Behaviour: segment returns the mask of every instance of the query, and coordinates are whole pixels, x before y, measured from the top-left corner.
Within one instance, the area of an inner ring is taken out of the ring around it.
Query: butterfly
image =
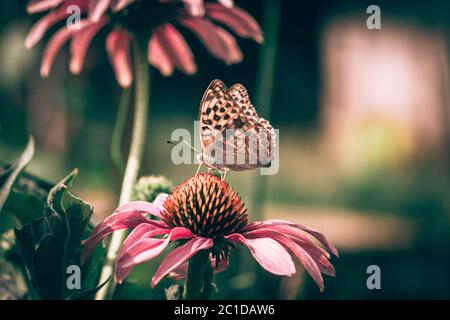
[[[209,85],[203,95],[199,108],[200,136],[202,151],[198,158],[199,162],[209,168],[218,170],[221,172],[250,170],[260,167],[270,167],[274,154],[276,136],[273,128],[267,120],[260,118],[251,102],[246,88],[241,84],[235,84],[228,89],[224,82],[220,80],[213,80]]]

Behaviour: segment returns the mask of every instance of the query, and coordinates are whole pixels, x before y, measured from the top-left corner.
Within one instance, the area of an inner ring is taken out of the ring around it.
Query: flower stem
[[[121,174],[125,171],[125,162],[122,156],[121,148],[123,133],[125,128],[126,118],[131,96],[131,88],[123,88],[122,92],[113,131],[110,149],[111,157],[116,167]]]
[[[132,135],[130,149],[121,189],[119,205],[127,203],[130,199],[132,189],[137,179],[140,166],[143,154],[148,114],[149,96],[149,87],[150,79],[149,70],[147,62],[147,52],[146,45],[136,39],[134,48],[135,56],[135,105]],[[102,270],[100,277],[99,283],[102,283],[112,276],[114,263],[117,257],[118,252],[126,234],[126,230],[120,230],[113,233]],[[112,297],[114,290],[114,284],[110,280],[102,289],[97,292],[96,299],[101,300]]]
[[[266,0],[264,4],[263,24],[263,29],[265,33],[265,42],[261,49],[258,64],[256,91],[256,97],[255,101],[260,115],[268,120],[270,119],[271,108],[273,91],[274,77],[277,60],[281,4],[279,0]],[[255,175],[252,182],[254,187],[254,192],[251,201],[252,214],[254,220],[261,220],[264,201],[266,197],[266,187],[267,183],[266,176]]]
[[[211,293],[212,281],[213,272],[211,263],[209,259],[209,250],[202,250],[192,257],[189,261],[188,271],[185,285],[183,295],[183,300],[189,300],[208,299]]]

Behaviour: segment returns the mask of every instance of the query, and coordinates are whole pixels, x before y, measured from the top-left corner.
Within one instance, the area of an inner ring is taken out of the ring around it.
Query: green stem
[[[136,40],[134,48],[135,58],[135,105],[131,143],[129,154],[123,180],[119,203],[119,206],[130,201],[132,189],[137,179],[140,166],[143,154],[148,114],[150,76],[147,61],[147,49],[145,43]],[[99,283],[105,282],[113,273],[113,268],[118,252],[126,234],[126,230],[120,230],[113,233],[101,274]],[[110,280],[102,289],[97,292],[96,299],[101,300],[112,297],[114,290],[114,284]]]
[[[258,65],[258,69],[256,89],[256,97],[255,102],[258,109],[258,113],[269,121],[272,100],[275,69],[277,58],[281,4],[279,0],[266,0],[264,5],[263,28],[265,35],[265,42],[261,50]],[[262,208],[264,201],[266,190],[266,176],[255,175],[253,183],[254,191],[251,204],[253,219],[258,220],[262,219]]]
[[[255,102],[258,109],[258,113],[269,121],[270,118],[275,70],[277,59],[279,31],[280,27],[280,21],[281,1],[277,0],[266,0],[264,3],[264,9],[262,25],[265,35],[265,43],[261,49],[258,64],[258,68],[256,88],[256,95]],[[250,202],[251,206],[252,218],[255,220],[263,220],[263,208],[266,197],[267,177],[260,174],[256,171],[252,178],[253,194]],[[264,278],[265,275],[256,271],[257,279],[254,289],[255,296],[261,295],[261,291],[265,288],[260,284],[265,283]]]
[[[125,126],[127,113],[130,101],[131,93],[131,88],[125,88],[122,92],[119,104],[119,106],[113,130],[110,151],[112,160],[119,172],[122,173],[125,171],[125,162],[122,155],[121,150],[122,139]]]
[[[188,271],[185,285],[183,295],[183,300],[189,300],[208,299],[210,295],[211,291],[211,284],[213,272],[211,263],[209,259],[209,250],[202,250],[192,257],[189,261]]]

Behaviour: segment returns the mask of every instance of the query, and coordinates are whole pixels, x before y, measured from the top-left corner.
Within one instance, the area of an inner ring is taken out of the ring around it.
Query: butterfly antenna
[[[199,154],[203,153],[199,151],[190,144],[184,140],[181,141],[190,149],[198,154]]]
[[[195,175],[197,175],[199,173],[201,168],[203,164],[201,162],[200,165],[199,165]]]
[[[201,152],[199,151],[190,144],[183,139],[182,140],[177,142],[168,140],[167,143],[171,144],[172,145],[177,145],[181,142],[185,144],[190,150],[196,153],[201,154]]]

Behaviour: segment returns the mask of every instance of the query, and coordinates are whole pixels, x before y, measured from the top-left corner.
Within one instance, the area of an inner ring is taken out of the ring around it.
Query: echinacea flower
[[[329,261],[330,252],[337,256],[337,251],[322,234],[308,227],[282,220],[271,220],[248,223],[248,218],[244,204],[238,194],[224,181],[211,174],[200,173],[178,185],[170,195],[160,194],[153,203],[140,201],[131,202],[120,207],[109,217],[97,226],[90,237],[84,243],[83,261],[87,259],[100,241],[113,231],[126,228],[133,228],[120,250],[116,265],[115,275],[118,282],[122,282],[129,274],[135,265],[152,259],[160,254],[172,243],[176,246],[160,264],[151,281],[152,288],[166,276],[172,273],[181,275],[185,272],[190,259],[200,252],[207,252],[216,270],[226,268],[231,250],[237,245],[242,245],[248,248],[255,259],[264,269],[276,275],[289,276],[297,272],[292,257],[296,257],[321,289],[325,289],[322,274],[335,276],[335,269]],[[317,240],[322,246],[309,238],[308,234]],[[148,219],[151,214],[159,220]]]
[[[50,11],[32,27],[25,41],[26,48],[30,48],[40,41],[48,30],[55,25],[67,19],[73,13],[68,9],[72,6],[79,7],[83,17],[77,26],[63,25],[50,39],[44,50],[40,73],[44,77],[48,76],[55,58],[65,43],[70,41],[70,72],[77,74],[81,72],[89,45],[98,32],[106,27],[110,28],[106,41],[106,49],[117,79],[122,88],[130,86],[133,80],[132,62],[130,48],[133,42],[138,36],[146,41],[148,62],[156,68],[165,76],[169,76],[177,69],[187,74],[192,74],[198,71],[193,54],[184,37],[174,25],[181,25],[195,34],[213,56],[230,65],[242,61],[242,53],[233,35],[219,24],[223,25],[241,37],[250,38],[259,43],[263,40],[262,32],[257,22],[245,11],[233,5],[232,0],[222,0],[218,3],[210,3],[204,4],[202,0],[147,0],[143,1],[127,0],[32,0],[28,6],[28,12],[33,13]],[[181,8],[178,3],[185,3]]]

